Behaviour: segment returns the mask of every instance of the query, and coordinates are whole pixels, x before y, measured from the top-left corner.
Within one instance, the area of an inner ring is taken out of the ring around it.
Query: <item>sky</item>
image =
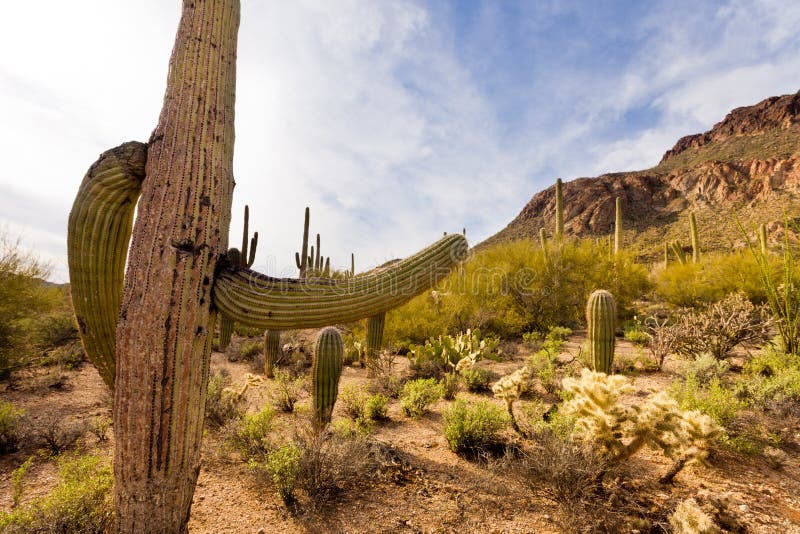
[[[492,235],[513,219],[533,194],[562,179],[652,167],[680,136],[707,130],[734,108],[800,90],[800,3],[777,0],[682,1],[409,0],[243,0],[238,49],[234,204],[231,243],[240,243],[243,205],[250,205],[250,228],[261,234],[255,268],[272,275],[295,276],[294,252],[300,249],[304,206],[311,207],[311,234],[321,233],[323,255],[330,255],[333,267],[347,268],[354,252],[357,272],[412,253],[448,232],[466,230],[472,245]],[[163,97],[168,61],[182,7],[177,0],[100,0],[15,2],[0,0],[0,231],[52,264],[52,281],[67,282],[66,231],[68,213],[82,177],[101,152],[129,140],[146,141],[155,126]]]

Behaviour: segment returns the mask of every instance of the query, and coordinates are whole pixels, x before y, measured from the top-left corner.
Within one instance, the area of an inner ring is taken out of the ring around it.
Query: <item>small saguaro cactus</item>
[[[354,276],[355,274],[355,268],[354,253],[351,253],[351,267],[350,271],[349,276]]]
[[[229,249],[227,254],[228,260],[233,264],[242,267],[251,268],[254,262],[258,243],[258,232],[255,232],[251,239],[249,235],[249,207],[245,204],[242,242],[242,246],[241,250],[234,248]],[[226,350],[231,340],[234,325],[232,320],[223,315],[220,318],[220,325],[219,348],[222,352]]]
[[[273,378],[274,367],[279,359],[281,352],[280,340],[281,330],[267,329],[265,333],[265,366],[264,373],[267,378]]]
[[[699,234],[695,214],[693,211],[690,215],[690,230],[691,234],[692,254],[692,259],[694,263],[699,262],[700,254]]]
[[[564,235],[564,211],[563,188],[563,184],[561,178],[558,178],[556,182],[556,221],[555,238],[558,240],[562,239]]]
[[[664,264],[664,268],[667,268],[669,264],[669,245],[665,240],[664,245],[663,256]]]
[[[327,327],[320,331],[317,335],[311,373],[312,377],[312,393],[314,413],[314,420],[317,428],[323,428],[330,422],[332,413],[338,394],[339,381],[341,373],[344,348],[342,337],[337,329],[333,327]]]
[[[549,262],[549,258],[547,236],[546,231],[544,227],[541,227],[539,231],[539,238],[542,251],[545,262]]]
[[[605,290],[596,290],[589,297],[586,310],[587,326],[587,335],[589,354],[595,371],[610,374],[612,367],[614,353],[615,337],[616,304],[611,293]]]
[[[367,318],[366,323],[366,362],[371,374],[372,365],[381,349],[385,320],[385,313],[381,313]]]
[[[758,233],[760,249],[762,255],[766,255],[768,250],[767,233],[766,224],[762,223],[759,228],[759,235]]]
[[[614,246],[614,254],[618,254],[620,252],[622,244],[622,213],[621,198],[617,197],[615,201],[615,223]]]

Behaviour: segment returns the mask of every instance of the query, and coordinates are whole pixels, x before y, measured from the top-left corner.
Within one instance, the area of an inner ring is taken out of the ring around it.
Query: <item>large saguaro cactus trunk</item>
[[[146,173],[133,234],[116,337],[117,358],[114,419],[117,444],[114,463],[117,530],[123,532],[185,532],[197,476],[213,323],[211,289],[217,263],[227,244],[233,186],[232,168],[234,137],[235,64],[240,8],[238,0],[186,0],[169,66],[168,83],[159,122],[148,145]]]

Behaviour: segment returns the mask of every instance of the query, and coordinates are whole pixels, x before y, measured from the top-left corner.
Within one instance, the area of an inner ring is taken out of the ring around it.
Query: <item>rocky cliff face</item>
[[[797,200],[800,195],[800,91],[796,94],[769,98],[753,106],[738,108],[707,132],[681,138],[672,149],[667,151],[658,166],[644,171],[605,174],[595,178],[580,178],[564,183],[566,233],[578,236],[604,235],[613,231],[615,198],[621,197],[627,243],[639,245],[643,252],[652,252],[665,239],[680,239],[680,234],[688,235],[683,227],[690,211],[695,211],[701,223],[710,226],[706,240],[708,248],[736,246],[736,216],[746,224],[774,223],[781,220],[783,209],[794,215],[800,208]],[[554,225],[555,189],[551,187],[535,195],[507,227],[482,244],[520,238],[536,238],[540,227],[545,227],[550,234]]]

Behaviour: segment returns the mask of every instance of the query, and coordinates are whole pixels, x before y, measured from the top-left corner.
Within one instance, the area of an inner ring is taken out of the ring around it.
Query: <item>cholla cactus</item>
[[[720,532],[713,519],[703,511],[693,498],[688,498],[679,504],[669,520],[675,534],[715,534]]]
[[[676,461],[669,471],[661,478],[661,482],[670,482],[686,464],[704,461],[707,456],[709,443],[719,435],[720,429],[711,418],[696,411],[683,412],[675,401],[665,391],[652,395],[643,402],[627,405],[621,403],[621,397],[634,391],[627,378],[619,375],[607,375],[584,369],[579,379],[565,378],[563,384],[565,391],[574,395],[572,399],[564,404],[563,412],[576,417],[576,433],[586,440],[600,442],[612,463],[624,461],[646,445],[659,450]]]
[[[495,397],[504,400],[506,403],[507,409],[511,418],[513,428],[519,432],[519,428],[513,413],[513,405],[515,401],[519,399],[523,392],[527,389],[530,378],[530,371],[527,367],[523,367],[511,374],[503,377],[491,387]]]

